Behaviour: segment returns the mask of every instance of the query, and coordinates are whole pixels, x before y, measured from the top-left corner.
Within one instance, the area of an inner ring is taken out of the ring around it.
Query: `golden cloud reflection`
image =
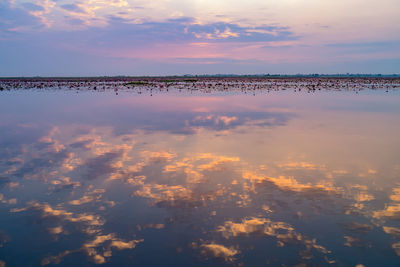
[[[385,204],[385,205],[384,209],[375,211],[373,213],[373,217],[382,220],[400,220],[400,191],[399,187],[395,187],[397,188],[394,188],[391,195],[389,196],[390,202]]]
[[[213,243],[208,243],[210,244],[201,244],[200,249],[201,247],[201,254],[206,257],[221,258],[226,261],[229,262],[233,262],[235,258],[234,258],[239,252],[239,251],[232,247],[226,247],[222,245]]]
[[[392,245],[392,247],[398,256],[400,256],[400,242],[398,243],[396,243]]]
[[[253,184],[261,184],[264,182],[270,182],[279,188],[283,190],[287,190],[296,192],[315,193],[320,192],[328,194],[333,193],[340,193],[341,188],[337,187],[337,188],[333,186],[333,184],[326,180],[324,185],[321,180],[321,183],[315,184],[308,183],[306,184],[299,183],[294,177],[287,177],[283,176],[275,177],[270,177],[260,176],[250,172],[243,173],[243,178],[249,180]]]
[[[306,253],[302,252],[303,256],[305,255],[309,255],[310,250],[314,249],[321,253],[325,254],[330,253],[327,249],[320,245],[318,245],[315,239],[310,239],[304,235],[296,232],[294,228],[290,224],[283,222],[274,222],[269,219],[263,218],[251,217],[253,218],[244,219],[239,223],[235,223],[231,221],[228,221],[218,228],[218,231],[222,233],[225,238],[229,238],[239,236],[243,236],[256,235],[276,238],[278,247],[281,247],[287,244],[298,244],[304,246]]]
[[[43,266],[51,264],[59,264],[63,258],[72,253],[81,252],[81,251],[87,254],[87,256],[91,258],[92,262],[96,264],[102,264],[106,263],[106,259],[112,256],[112,248],[119,250],[131,249],[135,248],[137,244],[143,242],[143,239],[139,240],[132,240],[127,242],[115,237],[115,234],[110,234],[106,235],[102,235],[96,236],[93,240],[89,242],[84,244],[83,247],[77,250],[71,251],[68,250],[61,253],[56,256],[52,256],[44,258],[41,262],[42,267]],[[99,248],[101,248],[101,252],[99,252]]]
[[[400,238],[400,228],[392,227],[390,227],[384,226],[383,229],[385,233],[392,235],[396,237]]]
[[[32,201],[33,202],[29,202],[27,207],[18,209],[17,208],[9,210],[12,212],[19,212],[27,210],[32,209],[40,211],[43,217],[56,217],[68,221],[72,222],[83,223],[87,225],[88,227],[86,231],[89,232],[93,231],[91,226],[97,227],[95,226],[100,226],[104,224],[104,222],[99,216],[91,214],[84,213],[80,214],[75,214],[62,209],[54,208],[50,205],[46,203],[43,204]]]
[[[400,218],[400,203],[395,203],[397,204],[392,204],[386,205],[386,207],[382,210],[374,211],[373,213],[373,217],[376,218],[380,219],[399,220]]]

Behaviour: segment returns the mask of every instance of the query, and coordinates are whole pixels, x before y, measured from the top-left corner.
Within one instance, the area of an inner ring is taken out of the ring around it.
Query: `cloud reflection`
[[[325,254],[330,253],[327,249],[322,246],[317,244],[315,239],[309,239],[304,235],[296,232],[294,228],[287,223],[283,222],[274,222],[269,219],[253,217],[253,218],[244,219],[239,223],[235,223],[231,221],[224,222],[224,225],[220,226],[218,230],[226,238],[230,238],[240,236],[258,235],[261,236],[274,237],[277,241],[277,245],[281,247],[287,244],[299,244],[305,247],[305,251],[308,256],[311,249],[314,249],[321,253]]]
[[[239,251],[232,247],[225,247],[225,246],[213,243],[209,243],[209,244],[200,244],[201,254],[206,257],[220,258],[228,262],[233,262],[234,260],[235,254],[236,256],[239,252]]]
[[[195,105],[178,117],[162,122],[172,114],[178,114],[179,107],[165,107],[139,120],[142,114],[126,115],[120,119],[129,124],[125,131],[119,131],[103,122],[64,124],[43,128],[40,135],[35,134],[34,140],[25,141],[18,135],[20,146],[1,144],[7,148],[7,160],[1,160],[1,177],[5,180],[0,197],[0,204],[9,216],[4,216],[5,220],[13,220],[17,217],[33,221],[46,243],[59,245],[52,252],[40,255],[42,265],[57,264],[81,254],[94,264],[112,263],[121,250],[134,250],[133,255],[143,260],[143,251],[165,249],[152,234],[163,240],[178,233],[185,237],[167,245],[189,250],[205,259],[230,264],[239,264],[251,253],[259,252],[263,244],[267,244],[269,249],[281,252],[291,251],[290,260],[309,263],[340,264],[344,254],[353,252],[357,247],[368,248],[373,235],[380,234],[394,256],[399,250],[399,194],[398,185],[388,189],[376,181],[383,171],[360,156],[355,163],[343,164],[337,159],[343,156],[331,148],[332,155],[325,157],[308,154],[313,143],[288,142],[287,133],[300,122],[291,112],[281,112],[252,105],[253,111],[233,111],[237,106],[220,107],[220,101],[213,104],[224,110]],[[125,110],[124,104],[118,103],[117,116]],[[153,121],[147,121],[164,112],[165,116]],[[333,232],[336,244],[329,242]],[[12,242],[3,242],[3,246],[12,246]],[[313,131],[324,129],[320,124]],[[13,135],[8,132],[1,135]]]

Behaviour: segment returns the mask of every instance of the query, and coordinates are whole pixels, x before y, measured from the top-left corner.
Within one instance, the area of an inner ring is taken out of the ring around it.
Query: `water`
[[[360,91],[355,87],[345,90],[299,90],[294,86],[277,91],[243,89],[238,83],[235,88],[222,90],[185,90],[185,85],[170,87],[168,91],[138,87],[127,89],[96,91],[81,87],[58,89],[16,89],[0,93],[0,266],[90,266],[100,264],[107,266],[292,266],[303,264],[307,266],[400,266],[400,91],[392,88],[375,90],[368,88]]]

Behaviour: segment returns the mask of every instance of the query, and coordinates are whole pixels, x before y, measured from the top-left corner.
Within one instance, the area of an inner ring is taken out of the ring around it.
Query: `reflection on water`
[[[365,90],[360,93],[352,91],[318,91],[312,94],[289,90],[249,95],[237,91],[211,94],[181,92],[172,88],[167,92],[156,94],[123,91],[119,93],[64,90],[48,91],[2,91],[0,95],[0,266],[70,266],[99,264],[117,266],[190,266],[194,265],[261,266],[329,265],[338,266],[398,266],[400,261],[400,93],[396,90]]]

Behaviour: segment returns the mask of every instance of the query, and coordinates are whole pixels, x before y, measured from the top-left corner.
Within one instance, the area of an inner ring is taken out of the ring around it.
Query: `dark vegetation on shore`
[[[89,90],[100,91],[113,90],[117,92],[119,90],[124,90],[128,91],[134,89],[140,93],[147,90],[151,93],[157,91],[162,92],[170,89],[187,90],[185,91],[217,92],[240,91],[245,93],[259,91],[270,91],[289,90],[314,92],[318,90],[346,90],[357,91],[365,89],[383,89],[387,91],[400,88],[400,77],[271,77],[244,77],[246,76],[234,77],[230,76],[228,77],[199,77],[195,78],[181,77],[116,77],[47,78],[0,78],[0,91],[9,90],[24,90],[29,89],[52,90],[60,89],[65,90]]]

